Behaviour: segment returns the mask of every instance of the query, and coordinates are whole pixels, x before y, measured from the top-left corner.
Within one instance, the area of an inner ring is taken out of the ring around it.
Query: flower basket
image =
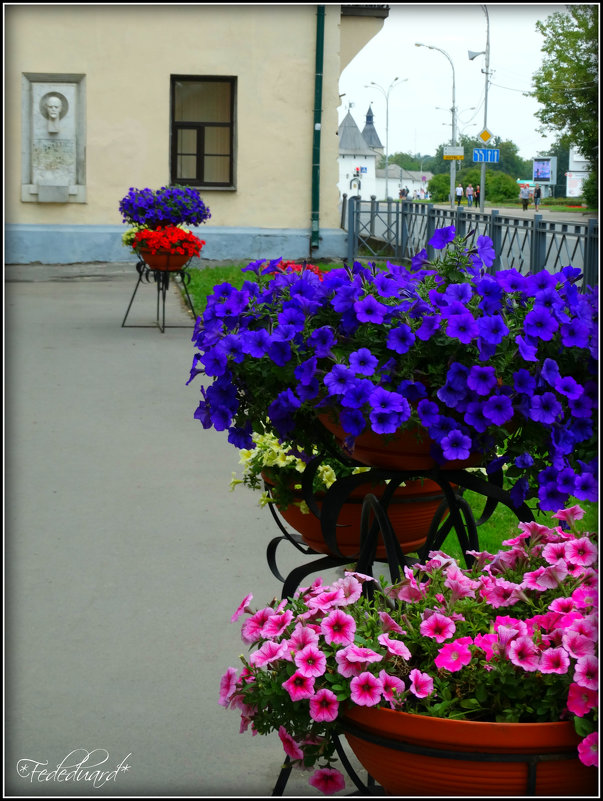
[[[160,249],[153,251],[149,248],[139,248],[138,253],[147,265],[154,270],[171,271],[176,271],[180,270],[189,262],[192,257],[185,253],[184,254],[176,253],[164,249]]]
[[[414,428],[404,429],[392,434],[382,435],[370,430],[365,431],[354,439],[352,455],[355,460],[367,466],[405,471],[433,469],[438,466],[444,469],[460,469],[477,466],[483,463],[483,456],[478,453],[471,454],[469,458],[462,460],[448,460],[439,464],[431,455],[434,442],[424,428],[417,426]],[[331,416],[325,413],[317,415],[318,421],[335,436],[341,448],[345,451],[345,442],[347,435],[341,426],[334,422]]]
[[[564,796],[597,795],[597,769],[582,764],[578,758],[577,747],[580,739],[569,721],[545,723],[505,723],[442,719],[383,708],[352,707],[345,712],[342,722],[346,738],[358,760],[388,795],[439,797],[454,796]],[[532,789],[529,784],[531,778],[528,761],[511,759],[511,755],[538,755],[543,758],[535,763]]]
[[[404,554],[415,552],[425,544],[429,528],[444,497],[442,490],[435,482],[427,479],[407,482],[405,486],[398,487],[393,496],[388,509],[388,516]],[[364,485],[355,489],[343,505],[338,518],[336,533],[337,549],[345,556],[357,556],[360,552],[362,503],[368,488]],[[318,553],[333,554],[325,540],[320,519],[310,512],[304,513],[300,507],[303,500],[302,492],[298,492],[294,503],[278,509],[279,513],[290,526],[301,535],[305,543]],[[381,540],[376,551],[377,558],[382,559],[386,557],[386,549]],[[324,493],[316,496],[316,504],[319,510],[322,509]],[[265,483],[270,484],[270,477],[264,474]]]

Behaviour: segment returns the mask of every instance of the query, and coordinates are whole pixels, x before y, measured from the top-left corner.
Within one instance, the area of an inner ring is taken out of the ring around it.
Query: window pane
[[[231,84],[226,81],[175,81],[175,120],[190,122],[230,122],[231,98]]]
[[[197,147],[197,134],[196,130],[184,129],[178,130],[178,145],[177,149],[179,154],[186,153],[190,154],[192,153],[196,153]]]
[[[196,179],[196,156],[178,156],[177,161],[177,179],[183,179],[192,180]]]
[[[205,153],[215,155],[230,155],[230,128],[216,127],[206,127],[205,132]]]
[[[231,180],[229,171],[230,165],[230,161],[229,157],[213,156],[204,158],[204,178],[205,182],[218,183],[227,183]]]

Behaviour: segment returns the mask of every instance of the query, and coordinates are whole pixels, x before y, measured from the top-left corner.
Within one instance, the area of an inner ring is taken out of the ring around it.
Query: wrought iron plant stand
[[[172,277],[180,282],[183,288],[188,306],[194,318],[196,318],[194,306],[187,287],[190,282],[190,275],[186,269],[190,260],[178,270],[155,269],[147,264],[141,257],[135,266],[138,274],[138,278],[123,320],[121,327],[135,327],[139,328],[158,327],[161,333],[165,332],[166,327],[175,328],[190,327],[186,325],[172,325],[166,326],[165,317],[165,308],[166,298]],[[157,292],[156,322],[152,325],[126,325],[126,320],[128,316],[138,289],[143,280],[150,284],[151,280],[155,281]],[[161,320],[160,317],[160,307],[161,309]]]

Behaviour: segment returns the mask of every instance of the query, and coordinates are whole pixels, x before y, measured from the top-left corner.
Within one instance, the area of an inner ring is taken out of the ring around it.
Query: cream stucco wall
[[[5,218],[7,223],[120,225],[117,203],[130,186],[156,188],[169,182],[169,95],[171,74],[238,76],[236,168],[236,191],[201,190],[212,212],[211,226],[305,227],[310,223],[316,22],[316,6],[176,5],[167,6],[57,5],[8,6],[5,10],[6,34],[6,135]],[[87,202],[83,204],[41,204],[21,202],[21,77],[23,73],[77,73],[86,75],[87,132],[86,161]],[[320,186],[320,226],[338,227],[337,107],[340,66],[340,6],[326,6]]]

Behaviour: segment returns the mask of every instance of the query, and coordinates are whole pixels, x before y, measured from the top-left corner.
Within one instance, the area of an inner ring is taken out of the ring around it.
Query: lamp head
[[[478,56],[486,53],[484,52],[486,51],[480,51],[478,52],[469,50],[468,52],[468,56],[469,60],[473,60]]]

